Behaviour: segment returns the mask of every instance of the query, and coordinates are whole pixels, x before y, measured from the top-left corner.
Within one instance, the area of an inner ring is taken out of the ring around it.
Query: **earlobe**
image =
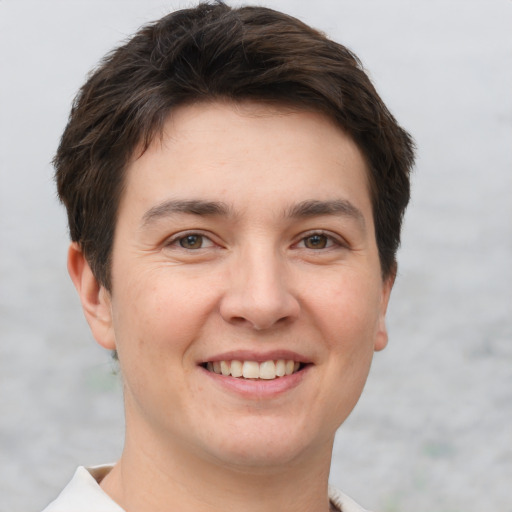
[[[380,308],[377,330],[374,346],[374,350],[377,351],[383,350],[387,346],[388,340],[388,335],[386,323],[386,314],[391,292],[395,279],[396,274],[394,271],[390,276],[385,279],[382,286],[382,290]]]
[[[98,282],[91,269],[78,243],[72,242],[69,247],[67,264],[69,274],[79,295],[84,313],[93,335],[97,342],[103,347],[110,350],[115,350],[116,346],[112,322],[112,315],[110,295],[108,291]]]

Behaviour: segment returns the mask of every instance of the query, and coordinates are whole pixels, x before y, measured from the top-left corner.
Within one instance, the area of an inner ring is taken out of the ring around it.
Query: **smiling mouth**
[[[230,376],[235,378],[271,380],[291,375],[300,371],[305,367],[305,364],[292,360],[278,359],[280,360],[270,360],[261,362],[232,360],[233,361],[218,361],[203,363],[202,367],[211,372],[224,376]]]

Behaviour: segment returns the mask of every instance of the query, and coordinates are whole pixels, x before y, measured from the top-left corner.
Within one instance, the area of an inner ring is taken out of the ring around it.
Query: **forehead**
[[[146,151],[128,165],[122,203],[134,205],[144,200],[155,203],[177,196],[177,198],[210,199],[212,195],[230,205],[243,205],[248,196],[260,198],[260,206],[271,206],[278,203],[292,209],[295,203],[310,200],[338,200],[340,193],[356,197],[367,206],[369,202],[369,192],[367,168],[361,151],[349,136],[324,114],[302,110],[289,106],[251,102],[234,103],[226,102],[209,102],[178,107],[167,119],[160,136],[155,138]]]

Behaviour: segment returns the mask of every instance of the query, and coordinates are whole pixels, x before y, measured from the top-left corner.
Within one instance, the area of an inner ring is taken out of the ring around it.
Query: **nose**
[[[228,286],[220,304],[220,313],[224,320],[232,324],[244,325],[256,330],[264,330],[292,322],[299,316],[300,304],[291,287],[290,277],[285,264],[272,250],[253,251],[249,254],[240,255],[236,262],[232,262]]]

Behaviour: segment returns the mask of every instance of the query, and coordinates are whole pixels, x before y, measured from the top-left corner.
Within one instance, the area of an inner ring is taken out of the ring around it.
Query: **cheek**
[[[186,282],[180,278],[179,272],[162,271],[142,274],[136,279],[132,279],[119,286],[117,297],[122,299],[113,302],[114,326],[119,350],[128,350],[132,353],[136,352],[138,357],[150,357],[161,358],[163,351],[172,351],[183,350],[196,338],[201,327],[204,323],[214,301],[211,287],[205,287],[202,283]]]
[[[330,344],[333,351],[343,353],[345,357],[358,356],[362,352],[368,351],[371,357],[373,350],[373,345],[378,326],[380,297],[378,289],[370,280],[365,280],[359,276],[355,278],[341,278],[326,283],[312,299],[310,303],[316,308],[316,316],[322,330],[327,333],[326,337]]]

